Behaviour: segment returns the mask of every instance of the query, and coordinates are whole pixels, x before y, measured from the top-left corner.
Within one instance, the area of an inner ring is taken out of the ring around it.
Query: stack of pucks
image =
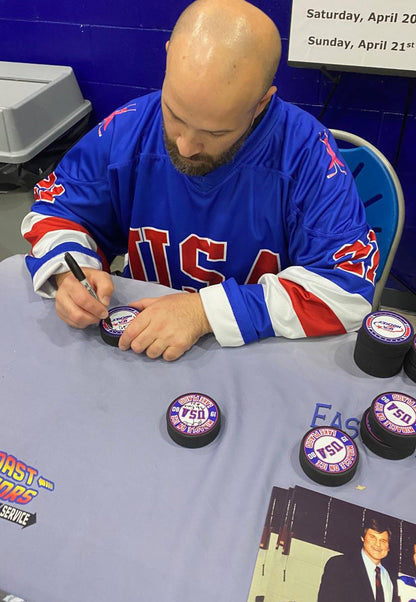
[[[403,366],[406,373],[412,380],[416,382],[416,337],[414,337],[412,344],[410,348],[405,357]]]
[[[221,423],[221,413],[218,404],[211,398],[206,395],[194,392],[181,395],[170,404],[166,413],[167,429],[169,435],[176,443],[184,447],[191,448],[196,448],[204,446],[213,441],[217,436],[219,432]]]
[[[405,356],[411,346],[413,335],[413,327],[402,315],[388,311],[378,311],[367,315],[364,319],[358,334],[354,351],[354,359],[359,368],[368,374],[378,377],[389,377],[395,375],[401,370]]]
[[[397,460],[405,458],[413,454],[416,449],[416,399],[403,393],[397,392],[386,392],[377,396],[372,402],[371,406],[365,411],[360,424],[360,433],[364,444],[374,453],[384,458]]]
[[[322,426],[308,431],[302,439],[299,451],[299,458],[301,466],[307,476],[319,484],[330,486],[338,486],[347,483],[354,475],[358,465],[359,455],[358,450],[352,438],[342,430],[329,426]]]
[[[118,306],[109,310],[109,317],[111,321],[111,326],[104,320],[100,320],[100,330],[102,338],[107,344],[114,346],[118,346],[119,339],[130,322],[140,313],[139,310],[129,306]]]

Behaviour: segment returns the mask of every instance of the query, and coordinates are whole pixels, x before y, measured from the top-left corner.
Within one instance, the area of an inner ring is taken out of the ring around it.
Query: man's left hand
[[[212,331],[204,310],[199,293],[178,293],[155,298],[145,298],[130,304],[141,312],[128,326],[121,337],[119,343],[119,348],[123,350],[131,349],[137,353],[145,352],[149,358],[156,358],[161,356],[168,361],[176,360],[195,344],[200,337]]]

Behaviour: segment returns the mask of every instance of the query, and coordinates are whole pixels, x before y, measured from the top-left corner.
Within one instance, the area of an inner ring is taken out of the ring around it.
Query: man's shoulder
[[[133,157],[140,153],[145,149],[151,152],[160,152],[162,141],[160,90],[133,99],[116,109],[99,123],[95,129],[95,137],[103,146],[108,148],[109,164],[129,161]]]
[[[272,141],[275,152],[275,162],[279,164],[281,169],[296,178],[299,170],[313,171],[326,157],[326,149],[323,143],[328,136],[326,127],[315,117],[301,107],[280,98],[276,97],[270,108],[271,112],[269,120],[266,125],[270,124],[267,140]]]
[[[309,146],[310,144],[318,141],[321,134],[325,129],[325,126],[313,115],[306,110],[299,106],[279,98],[280,112],[280,124],[284,129],[285,139],[289,147],[298,144],[304,146]]]
[[[116,110],[121,110],[126,107],[129,107],[130,105],[134,105],[140,109],[145,109],[151,107],[160,105],[161,91],[159,90],[145,94],[141,95],[135,98],[129,100]]]
[[[325,566],[326,567],[330,568],[331,567],[335,567],[340,566],[346,563],[347,559],[345,555],[343,554],[337,554],[328,559]]]
[[[277,97],[276,109],[279,109],[281,112],[283,117],[287,119],[290,122],[297,122],[299,121],[303,123],[310,124],[310,126],[323,127],[319,121],[307,108],[303,108],[300,104],[296,104],[295,102],[288,101],[280,97]]]
[[[156,91],[130,100],[116,109],[102,120],[98,126],[98,132],[100,136],[104,135],[109,129],[129,129],[133,126],[135,122],[145,122],[149,118],[158,116],[160,111],[160,101],[161,91]]]
[[[137,109],[142,111],[149,110],[159,110],[160,108],[161,91],[157,90],[137,97],[127,102],[124,106],[136,105]]]
[[[355,566],[358,564],[362,563],[362,560],[360,552],[354,553],[338,554],[329,558],[325,566],[325,570],[328,569],[334,569],[343,568],[347,566],[350,567]]]

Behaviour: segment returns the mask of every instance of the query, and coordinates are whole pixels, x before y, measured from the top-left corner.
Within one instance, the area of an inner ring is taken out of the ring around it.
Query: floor
[[[33,192],[0,192],[0,261],[14,254],[27,253],[30,249],[30,245],[23,238],[20,233],[20,228],[22,220],[29,211],[33,201]]]
[[[32,191],[26,192],[21,192],[0,192],[0,261],[12,255],[29,252],[30,247],[20,234],[20,228],[21,222],[24,217],[30,210],[33,200],[33,195]],[[382,309],[390,309],[406,317],[412,324],[416,331],[416,313],[409,312],[394,308],[383,307]],[[122,260],[116,259],[112,267],[115,269],[122,269]]]

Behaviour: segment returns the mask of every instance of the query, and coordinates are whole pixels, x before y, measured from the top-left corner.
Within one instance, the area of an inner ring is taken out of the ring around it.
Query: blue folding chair
[[[405,212],[404,200],[402,188],[396,172],[386,157],[374,146],[363,138],[345,131],[330,129],[337,142],[342,156],[353,175],[360,197],[364,204],[368,223],[375,232],[380,252],[380,260],[376,275],[376,284],[373,302],[373,310],[379,310],[381,298],[402,234]],[[353,146],[346,148],[340,148],[339,140]]]

